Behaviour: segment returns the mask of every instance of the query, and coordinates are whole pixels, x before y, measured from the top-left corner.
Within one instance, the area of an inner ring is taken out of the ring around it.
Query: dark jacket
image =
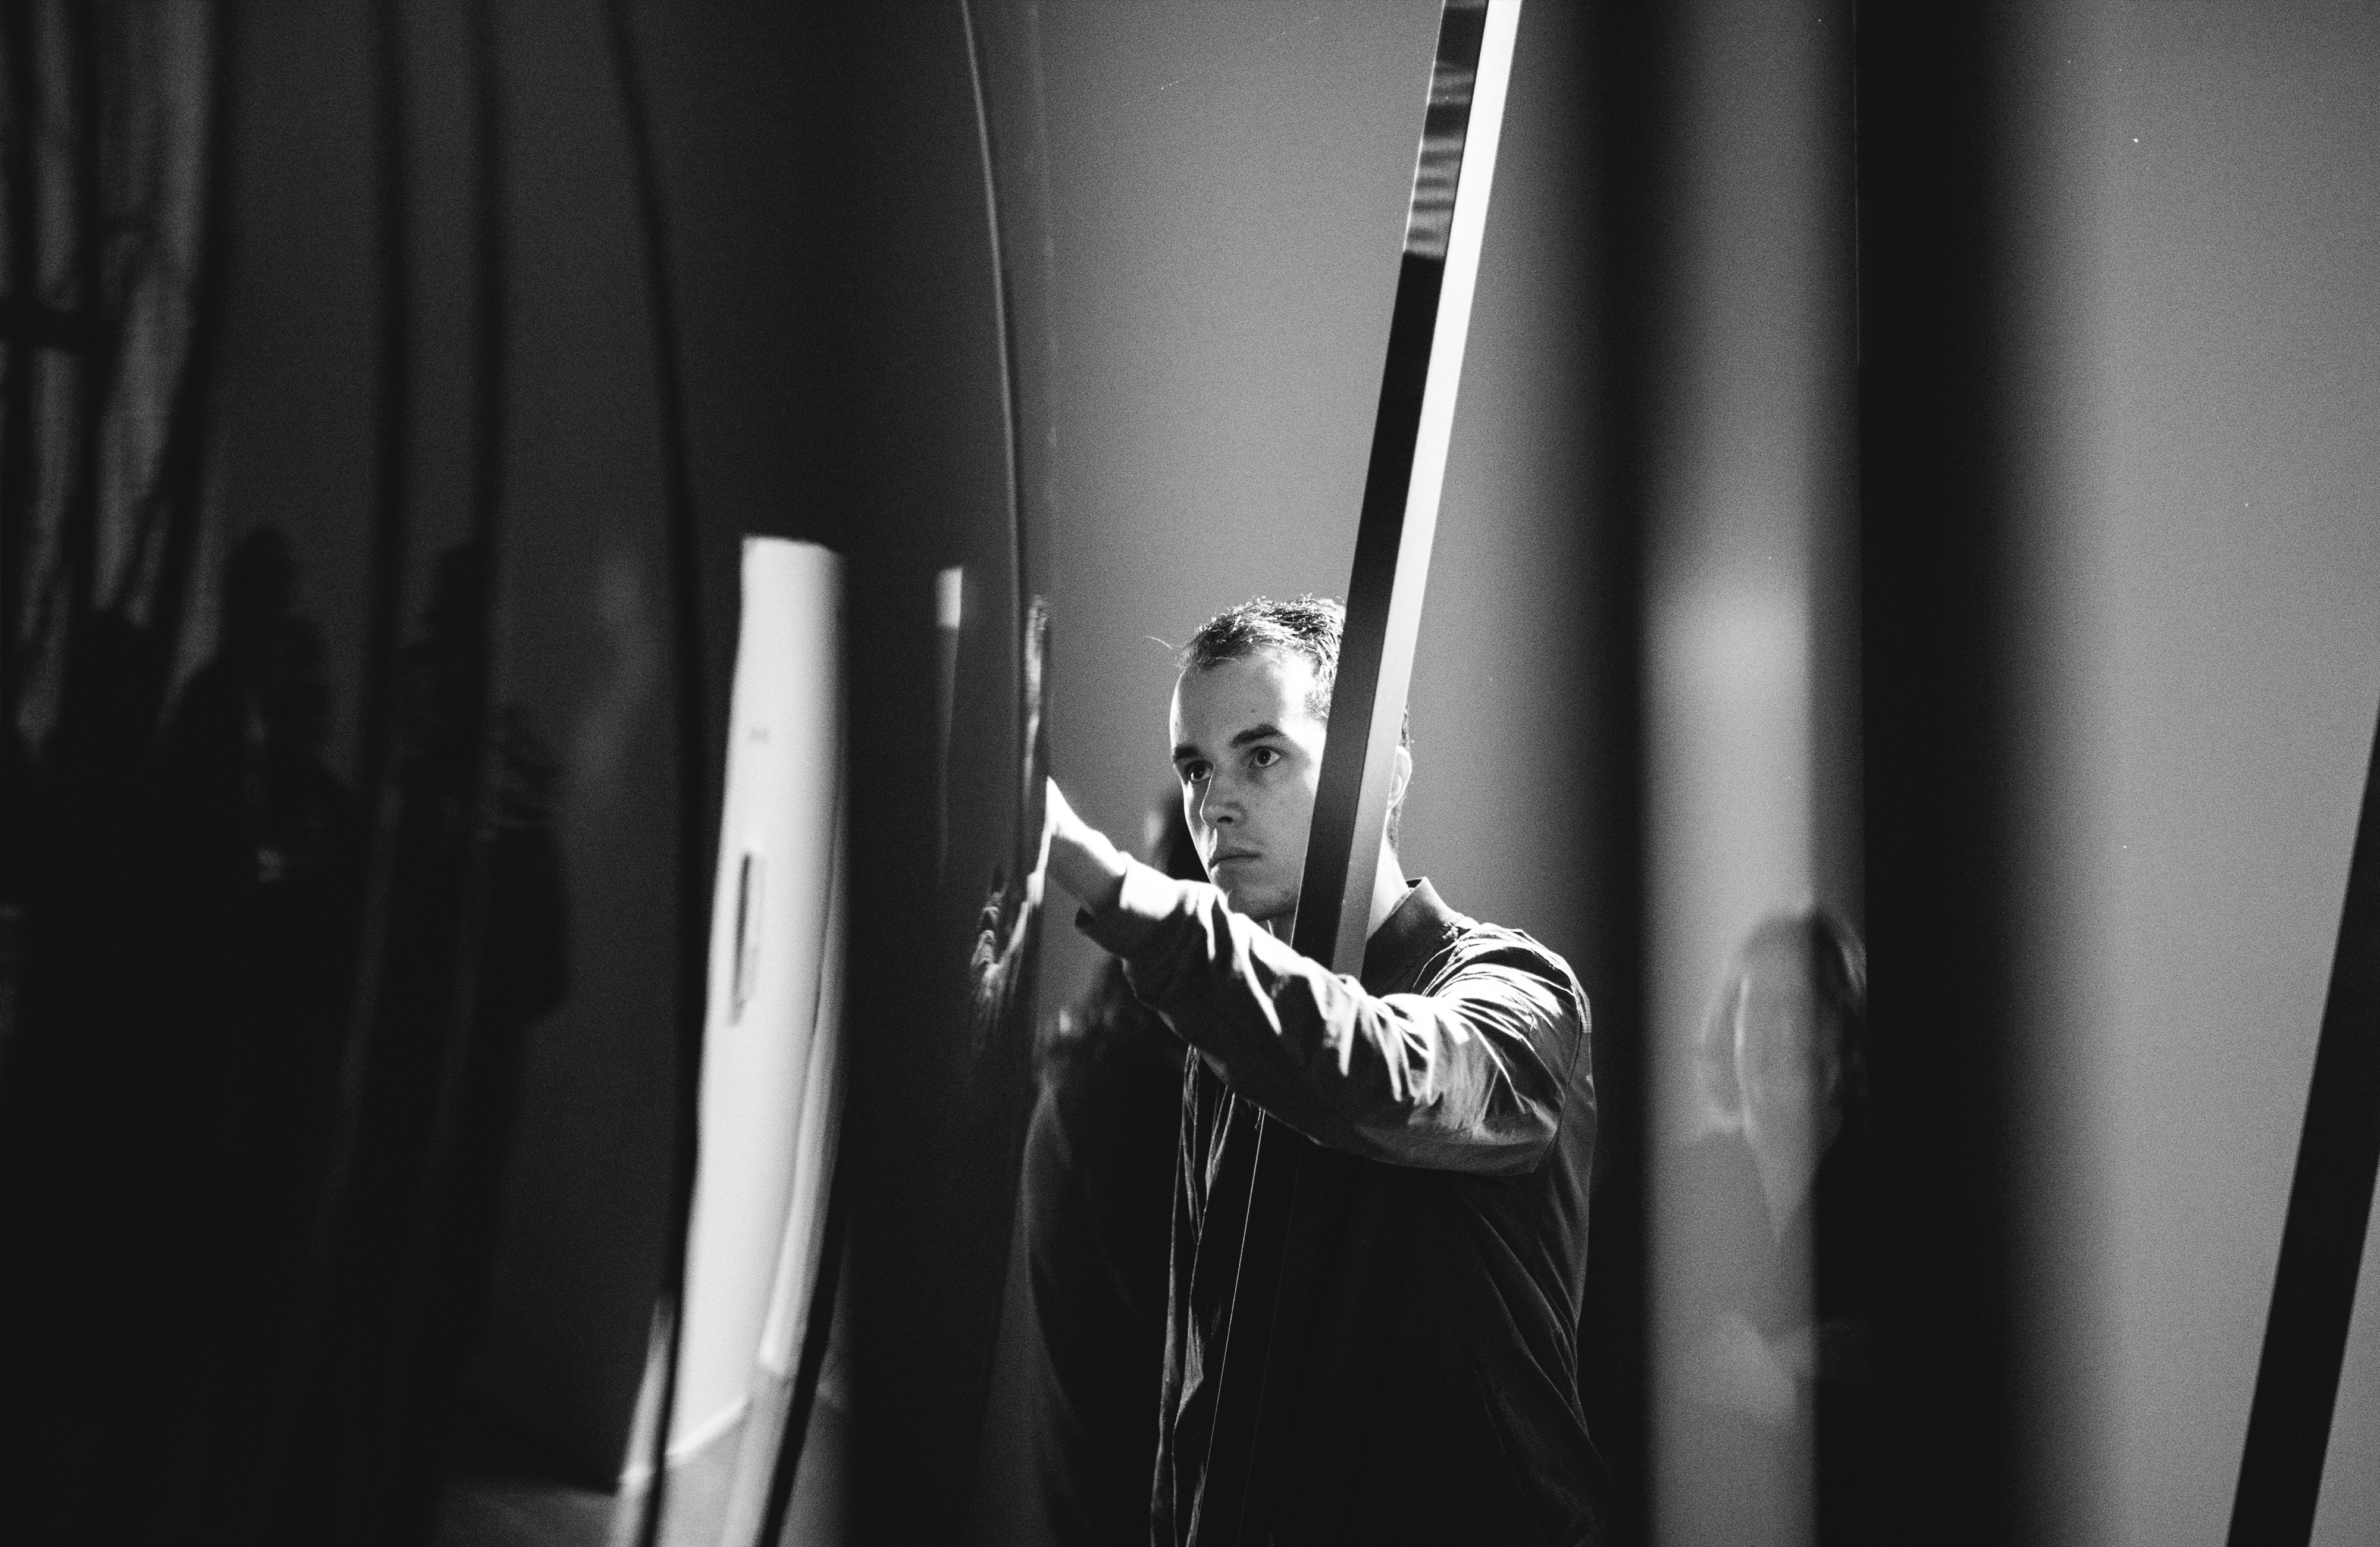
[[[1217,1394],[1259,1386],[1245,1300],[1237,1345],[1226,1338],[1245,1256],[1262,1252],[1261,1230],[1244,1230],[1257,1177],[1257,1112],[1295,1129],[1319,1200],[1302,1306],[1303,1357],[1277,1454],[1265,1456],[1269,1539],[1277,1542],[1579,1543],[1592,1541],[1599,1468],[1579,1407],[1574,1372],[1595,1114],[1585,994],[1563,960],[1525,935],[1456,915],[1421,881],[1368,943],[1361,986],[1305,957],[1226,906],[1220,891],[1132,866],[1114,907],[1079,922],[1123,960],[1136,993],[1197,1051],[1187,1064],[1153,1523],[1158,1543],[1232,1541],[1232,1523],[1208,1517],[1208,1481],[1254,1443],[1244,1404]]]
[[[1032,1473],[1021,1540],[1079,1547],[1112,1547],[1144,1538],[1166,1330],[1169,1231],[1176,1164],[1183,1045],[1131,992],[1115,963],[1108,963],[1085,1003],[1070,1007],[1067,1034],[1050,1038],[1025,1149],[1019,1219],[1031,1337],[1026,1339],[1021,1415]]]

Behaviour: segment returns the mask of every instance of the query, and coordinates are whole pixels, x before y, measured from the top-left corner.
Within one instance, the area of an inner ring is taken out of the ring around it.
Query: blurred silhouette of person
[[[500,621],[486,548],[471,540],[441,551],[417,639],[400,653],[399,812],[373,1117],[381,1132],[358,1204],[381,1240],[367,1245],[351,1334],[358,1352],[403,1340],[413,1357],[362,1383],[398,1443],[433,1449],[484,1320],[526,1031],[568,994],[565,892],[554,827],[556,767],[517,706],[501,702],[490,656]],[[394,1519],[419,1520],[431,1505],[423,1490],[437,1458],[421,1454],[391,1469],[401,1492],[380,1506]],[[370,1275],[404,1262],[427,1298],[382,1298]],[[436,1196],[443,1207],[425,1219],[416,1200]]]
[[[313,1185],[352,956],[358,837],[355,802],[324,757],[331,701],[316,626],[297,612],[297,569],[281,531],[268,527],[249,533],[231,552],[223,573],[219,649],[187,684],[160,744],[154,767],[152,846],[164,862],[180,922],[159,945],[184,994],[200,986],[206,1000],[242,1005],[249,1013],[197,1051],[204,1065],[186,1073],[187,1090],[202,1079],[221,1082],[211,1103],[224,1145],[253,1174],[236,1192],[270,1236],[249,1248],[285,1276]]]
[[[322,1133],[322,1112],[352,956],[357,846],[354,801],[325,759],[330,701],[317,627],[299,609],[298,571],[281,531],[266,526],[235,542],[220,572],[214,650],[169,701],[164,688],[181,640],[170,608],[139,621],[113,607],[88,619],[65,678],[63,705],[34,789],[42,830],[30,912],[37,926],[26,1003],[36,1031],[0,1100],[0,1162],[14,1197],[0,1204],[16,1260],[42,1266],[11,1285],[11,1322],[45,1329],[0,1377],[49,1433],[21,1464],[67,1502],[73,1527],[28,1523],[29,1540],[193,1539],[193,1523],[221,1515],[269,1397]],[[176,1313],[160,1318],[155,1297],[169,1284]],[[150,1395],[128,1407],[121,1394],[135,1383]]]
[[[1133,993],[1118,959],[1104,960],[1087,993],[1047,1021],[1037,1052],[1038,1096],[1026,1141],[1021,1217],[1033,1338],[1026,1398],[1032,1471],[1030,1517],[1040,1540],[1070,1546],[1145,1540],[1161,1397],[1172,1201],[1184,1079],[1184,1043]],[[1176,798],[1169,793],[1149,816],[1143,851],[1148,864],[1177,880],[1207,878]]]
[[[382,909],[370,920],[379,962],[360,1009],[366,1039],[346,1160],[322,1184],[337,1209],[311,1247],[325,1261],[319,1339],[305,1370],[302,1473],[278,1500],[283,1540],[308,1541],[341,1510],[396,1541],[426,1533],[443,1430],[484,1314],[525,1034],[568,993],[565,896],[554,825],[556,770],[517,709],[496,699],[489,645],[499,630],[485,551],[475,541],[442,550],[415,637],[396,653],[391,799],[380,813]]]
[[[99,1055],[50,1097],[105,1153],[80,1167],[92,1244],[72,1252],[86,1281],[54,1335],[69,1349],[101,1340],[155,1389],[136,1418],[106,1417],[120,1431],[95,1464],[125,1472],[90,1527],[95,1537],[176,1529],[220,1503],[240,1436],[261,1420],[295,1262],[321,1130],[320,1111],[353,941],[354,802],[325,758],[330,700],[317,627],[299,611],[298,570],[281,530],[265,526],[234,543],[220,572],[216,647],[165,709],[161,686],[176,641],[112,611],[92,620],[71,679],[52,774],[54,809],[70,811],[47,899],[56,907],[55,1027],[79,1029]],[[173,1283],[180,1314],[159,1322],[145,1297]],[[127,1464],[160,1432],[156,1465]]]
[[[1730,1220],[1728,1271],[1708,1275],[1709,1302],[1697,1308],[1690,1381],[1698,1403],[1774,1431],[1815,1419],[1818,1541],[1864,1541],[1861,1468],[1871,1406],[1864,953],[1859,939],[1833,914],[1814,907],[1762,919],[1734,956],[1709,1008],[1694,1050],[1695,1115],[1687,1163],[1706,1217]]]

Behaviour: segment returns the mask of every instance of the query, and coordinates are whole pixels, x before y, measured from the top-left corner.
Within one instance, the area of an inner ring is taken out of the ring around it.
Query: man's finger
[[[1034,867],[1027,883],[1028,899],[1038,906],[1045,894],[1052,836],[1062,822],[1075,821],[1074,815],[1053,778],[1045,776],[1045,817]]]
[[[1072,823],[1079,821],[1053,777],[1045,777],[1045,844],[1048,831],[1062,822]]]

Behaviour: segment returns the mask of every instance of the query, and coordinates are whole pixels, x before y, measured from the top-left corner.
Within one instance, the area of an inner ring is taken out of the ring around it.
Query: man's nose
[[[1236,796],[1227,791],[1222,777],[1211,774],[1200,795],[1199,816],[1208,826],[1220,827],[1235,822],[1241,814]]]

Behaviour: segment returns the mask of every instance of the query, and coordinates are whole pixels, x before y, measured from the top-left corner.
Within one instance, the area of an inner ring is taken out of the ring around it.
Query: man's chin
[[[1293,892],[1285,894],[1276,889],[1227,886],[1220,887],[1231,908],[1258,922],[1269,925],[1277,922],[1285,928],[1295,912],[1296,896]]]

